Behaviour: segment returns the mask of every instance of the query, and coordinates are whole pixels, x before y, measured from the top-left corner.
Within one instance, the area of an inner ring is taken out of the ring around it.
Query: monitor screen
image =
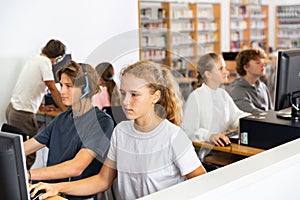
[[[292,49],[290,50],[282,50],[278,52],[278,61],[276,71],[276,77],[275,94],[274,111],[278,111],[291,107],[290,95],[294,92],[296,92],[300,90],[300,49]]]
[[[236,57],[238,53],[239,52],[222,52],[222,57],[223,55],[224,60],[233,61],[235,61]]]
[[[28,188],[25,159],[22,136],[18,134],[14,134],[10,133],[0,132],[0,186],[1,184],[0,191],[0,199],[26,200],[30,199]]]
[[[55,82],[58,83],[59,81],[56,76],[56,72],[61,68],[66,65],[70,64],[72,59],[71,54],[66,54],[61,61],[53,65],[53,68],[52,68],[55,79]]]

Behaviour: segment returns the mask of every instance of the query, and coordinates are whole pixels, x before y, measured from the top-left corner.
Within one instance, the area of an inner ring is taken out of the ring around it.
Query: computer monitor
[[[23,200],[31,200],[29,195],[27,177],[26,172],[25,155],[23,147],[23,143],[22,136],[18,134],[0,132],[0,192],[0,199]]]
[[[58,83],[59,81],[57,77],[56,76],[56,72],[64,66],[65,66],[71,63],[72,58],[71,54],[66,54],[61,61],[55,64],[54,64],[52,68],[55,79],[55,82]]]
[[[57,63],[52,66],[52,70],[54,75],[54,78],[56,85],[59,85],[59,81],[57,77],[56,76],[56,72],[63,67],[71,63],[72,58],[71,54],[66,54],[61,61]],[[58,107],[53,99],[52,95],[51,95],[50,91],[47,91],[44,97],[45,105],[53,105],[58,108]]]
[[[235,61],[236,57],[238,53],[239,52],[222,52],[222,56],[224,59],[225,60],[231,61]]]
[[[290,107],[292,108],[289,116],[284,112],[280,113],[279,111],[277,117],[287,118],[287,119],[300,117],[299,105],[300,93],[300,47],[299,49],[283,50],[278,51],[278,61],[276,71],[275,99],[274,106],[274,111],[278,111],[286,109]]]

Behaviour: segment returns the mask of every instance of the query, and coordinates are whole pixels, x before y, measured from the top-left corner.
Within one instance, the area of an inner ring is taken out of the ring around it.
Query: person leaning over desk
[[[113,120],[105,113],[97,108],[92,106],[91,99],[95,93],[97,86],[98,77],[94,69],[89,64],[82,64],[80,65],[73,61],[58,71],[57,76],[60,82],[61,87],[60,91],[63,103],[70,108],[56,117],[40,132],[32,138],[24,142],[25,155],[28,155],[46,146],[49,148],[47,167],[43,168],[31,169],[28,174],[31,180],[45,180],[56,183],[61,182],[79,180],[94,175],[98,173],[106,156],[110,143],[110,139],[114,126]],[[66,196],[69,200],[86,199],[86,196],[82,197]]]
[[[230,141],[228,137],[221,133],[234,128],[238,127],[239,118],[249,115],[249,114],[242,111],[236,106],[232,99],[226,91],[220,87],[222,80],[226,79],[227,73],[224,59],[221,55],[214,53],[209,53],[200,57],[196,67],[199,74],[198,78],[203,80],[202,86],[194,90],[189,96],[184,107],[184,113],[182,127],[192,141],[206,141],[211,142],[218,146],[223,146],[230,143]]]
[[[238,107],[242,110],[249,113],[254,114],[258,114],[269,110],[272,108],[270,94],[268,89],[266,85],[259,78],[265,74],[265,62],[266,54],[262,49],[258,48],[256,49],[249,49],[243,50],[239,52],[236,58],[236,68],[237,72],[241,77],[235,80],[229,93]]]
[[[179,127],[181,120],[181,108],[182,104],[179,87],[169,69],[158,64],[148,61],[141,61],[122,69],[120,89],[122,106],[127,118],[132,120],[120,122],[114,130],[107,158],[100,172],[96,175],[79,181],[54,184],[40,183],[32,185],[30,189],[35,188],[34,193],[41,189],[45,189],[47,191],[39,198],[44,199],[50,196],[55,195],[59,192],[76,195],[83,195],[96,193],[108,189],[115,180],[114,190],[116,199],[136,199],[163,189],[207,172],[197,156],[193,146],[191,142]]]
[[[64,56],[66,47],[61,41],[52,39],[42,48],[41,54],[32,56],[26,63],[20,74],[12,94],[9,105],[7,106],[5,115],[6,117],[7,123],[20,129],[30,137],[33,137],[38,131],[38,125],[36,117],[36,114],[39,108],[48,109],[48,107],[41,107],[41,105],[44,95],[47,86],[51,92],[54,99],[57,104],[62,111],[66,111],[66,108],[62,102],[59,92],[55,86],[54,77],[52,69],[52,65],[56,63],[58,59]],[[27,168],[29,169],[35,160],[35,156],[33,155],[27,158]]]

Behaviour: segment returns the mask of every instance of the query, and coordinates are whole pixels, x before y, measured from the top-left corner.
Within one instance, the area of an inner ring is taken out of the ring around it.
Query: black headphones
[[[86,70],[86,66],[85,64],[81,64],[82,69],[84,77],[85,85],[86,86],[82,88],[82,96],[81,94],[80,99],[82,99],[87,96],[90,92],[91,90],[89,86],[88,75]]]

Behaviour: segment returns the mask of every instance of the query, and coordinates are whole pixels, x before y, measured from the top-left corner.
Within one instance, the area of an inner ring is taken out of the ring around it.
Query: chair
[[[29,136],[20,129],[16,127],[6,123],[3,123],[1,129],[2,132],[6,132],[18,134],[22,136],[23,137],[23,141],[25,141],[29,139]]]
[[[122,106],[106,106],[108,107],[103,107],[102,110],[103,111],[110,115],[112,118],[114,122],[115,127],[119,122],[123,121],[128,120],[122,108]]]
[[[204,157],[205,158],[210,153],[211,149],[201,148],[197,148],[195,149],[201,162],[202,162],[203,166],[206,170],[208,172],[215,170],[219,168],[220,167],[212,163],[206,162],[205,161]]]

